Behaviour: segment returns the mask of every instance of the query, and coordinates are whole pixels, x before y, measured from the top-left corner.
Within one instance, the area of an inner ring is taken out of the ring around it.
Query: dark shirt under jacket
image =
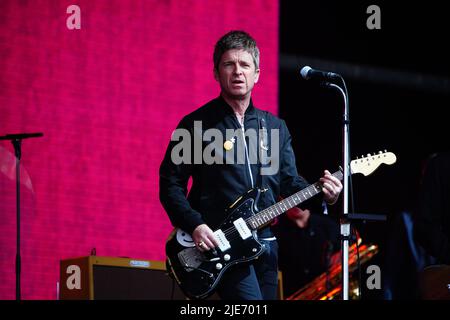
[[[205,223],[209,225],[213,230],[217,229],[226,216],[225,211],[237,198],[253,187],[257,186],[259,180],[257,174],[260,168],[258,164],[251,164],[251,179],[247,163],[243,164],[211,164],[183,164],[175,165],[171,160],[171,150],[179,141],[170,141],[163,161],[160,168],[160,200],[173,225],[190,233],[199,225]],[[269,190],[260,197],[258,205],[260,210],[274,204],[280,196],[284,198],[304,188],[308,185],[307,181],[298,175],[296,167],[295,158],[291,144],[291,137],[284,121],[265,111],[260,110],[254,107],[251,100],[250,104],[245,113],[244,124],[244,130],[251,128],[259,131],[261,119],[264,117],[268,133],[269,155],[272,149],[272,141],[270,141],[270,129],[279,129],[279,169],[277,173],[269,176],[263,176],[261,185]],[[183,118],[177,128],[187,129],[194,136],[194,121],[202,121],[202,131],[212,128],[220,130],[225,138],[225,129],[242,129],[233,110],[222,97],[218,97]],[[186,200],[188,180],[192,175],[192,187]],[[259,235],[264,237],[273,236],[268,227],[264,233]],[[229,151],[225,151],[222,144],[223,159],[226,152],[236,152],[237,146]],[[202,142],[202,151],[212,141]],[[313,201],[321,202],[323,197],[317,196]],[[249,145],[250,150],[259,146]],[[192,149],[191,156],[195,157]],[[258,145],[260,140],[258,134]]]

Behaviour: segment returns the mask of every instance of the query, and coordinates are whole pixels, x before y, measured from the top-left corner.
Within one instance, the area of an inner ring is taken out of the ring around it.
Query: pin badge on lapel
[[[226,151],[230,151],[233,147],[235,142],[235,138],[234,137],[229,140],[226,140],[224,143],[224,148]]]

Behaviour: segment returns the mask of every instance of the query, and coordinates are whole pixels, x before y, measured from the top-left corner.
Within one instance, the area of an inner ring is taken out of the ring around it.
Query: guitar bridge
[[[198,268],[205,259],[204,255],[198,250],[194,247],[195,248],[187,248],[179,252],[177,256],[182,265],[186,270],[188,272],[190,272]]]

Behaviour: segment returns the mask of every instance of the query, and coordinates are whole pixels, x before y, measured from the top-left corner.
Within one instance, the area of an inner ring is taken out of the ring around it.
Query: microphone
[[[321,81],[330,81],[335,80],[340,78],[342,77],[338,74],[332,72],[328,72],[312,69],[312,68],[308,66],[304,66],[300,71],[301,76],[306,80],[313,79]]]

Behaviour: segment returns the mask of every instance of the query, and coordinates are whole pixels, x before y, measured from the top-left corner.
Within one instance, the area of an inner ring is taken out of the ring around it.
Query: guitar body
[[[225,238],[223,241],[225,244],[218,247],[215,251],[211,250],[204,252],[199,251],[193,242],[191,236],[180,229],[175,229],[170,235],[166,244],[166,256],[167,254],[166,266],[169,273],[176,281],[186,296],[192,299],[203,299],[213,294],[223,274],[231,267],[237,264],[255,259],[263,253],[265,247],[258,241],[256,230],[245,229],[242,235],[238,230],[242,224],[238,224],[236,228],[236,221],[244,221],[254,215],[257,210],[256,205],[260,191],[256,189],[252,189],[242,196],[229,208],[227,218],[221,224],[219,229],[215,232],[217,237],[218,233],[223,234]]]

